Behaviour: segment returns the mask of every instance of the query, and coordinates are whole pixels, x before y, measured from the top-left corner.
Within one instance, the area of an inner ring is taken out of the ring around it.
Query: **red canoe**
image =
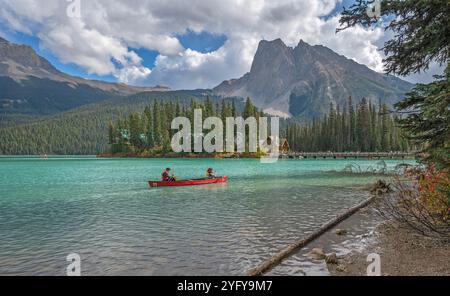
[[[210,179],[202,179],[186,180],[169,182],[157,181],[149,181],[149,183],[150,187],[154,188],[155,187],[171,187],[192,186],[204,185],[222,183],[227,183],[228,181],[228,177],[216,177],[218,178]]]

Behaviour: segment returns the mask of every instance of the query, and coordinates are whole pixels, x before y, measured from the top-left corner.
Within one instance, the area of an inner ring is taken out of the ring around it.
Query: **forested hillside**
[[[345,107],[339,107],[331,106],[329,114],[320,119],[305,124],[289,124],[286,131],[287,136],[292,150],[304,152],[330,151],[337,152],[345,152],[349,151],[354,152],[375,152],[408,151],[411,147],[397,123],[397,118],[391,115],[388,106],[384,104],[377,106],[374,105],[363,98],[361,102],[355,105],[351,97]]]
[[[245,106],[241,109],[242,101],[221,99],[220,101],[214,101],[208,96],[204,102],[192,100],[188,106],[166,101],[156,101],[152,104],[147,105],[141,112],[135,112],[126,117],[119,118],[116,122],[110,122],[108,135],[111,146],[110,152],[114,154],[136,154],[149,156],[172,152],[171,143],[172,138],[177,131],[171,129],[172,120],[178,117],[182,117],[189,118],[193,129],[194,115],[194,111],[201,109],[203,118],[214,117],[221,118],[225,128],[226,124],[226,118],[236,118],[240,116],[246,118],[253,117],[257,119],[265,115],[253,105],[250,98],[247,99]],[[205,129],[204,133],[209,133]]]
[[[91,103],[103,101],[115,95],[111,92],[108,92],[103,90],[94,88],[88,85],[80,85],[76,87],[72,85],[48,79],[42,79],[31,77],[25,80],[18,82],[8,77],[0,77],[0,113],[19,115],[49,115],[68,110]]]
[[[108,123],[120,117],[142,110],[156,99],[168,102],[178,102],[182,104],[188,104],[193,100],[203,100],[211,93],[208,91],[196,90],[194,91],[148,92],[126,97],[116,98],[99,103],[83,107],[40,120],[36,120],[30,123],[12,127],[0,128],[0,155],[33,155],[48,154],[71,155],[91,155],[108,151]]]
[[[355,106],[350,97],[348,103],[343,109],[331,105],[329,114],[310,123],[299,124],[292,120],[284,121],[282,125],[282,136],[287,137],[292,151],[305,152],[331,151],[335,152],[354,151],[368,152],[407,151],[410,147],[395,122],[395,117],[390,115],[387,105],[381,105],[377,107],[363,98],[360,103]],[[224,101],[214,104],[212,100],[208,99],[204,103],[192,102],[188,107],[170,102],[156,102],[147,106],[139,112],[135,112],[110,123],[108,135],[112,153],[125,154],[154,155],[171,152],[170,143],[175,131],[171,130],[171,123],[173,119],[180,116],[189,118],[193,123],[194,109],[202,109],[204,118],[212,116],[222,119],[224,127],[226,126],[226,118],[242,116],[244,118],[255,117],[256,119],[265,115],[254,106],[249,97],[242,112],[235,107],[234,103]]]
[[[149,92],[130,96],[116,98],[42,119],[28,119],[32,122],[16,126],[0,128],[0,155],[39,155],[43,154],[70,155],[91,155],[111,151],[109,143],[120,144],[114,146],[115,152],[126,152],[131,147],[136,146],[132,150],[152,149],[160,146],[168,150],[171,136],[170,123],[178,115],[189,117],[194,107],[205,109],[205,116],[244,116],[262,115],[248,99],[247,104],[247,113],[242,100],[222,99],[205,90],[193,91]],[[376,106],[364,99],[356,105],[350,100],[345,107],[332,107],[329,114],[322,118],[317,118],[311,122],[298,118],[282,122],[282,134],[290,141],[292,150],[299,151],[394,151],[407,150],[409,147],[395,123],[395,118],[389,114],[387,106]],[[116,142],[118,129],[130,131],[131,145],[124,146],[123,138]],[[146,141],[138,140],[142,135],[146,136]],[[252,114],[248,106],[249,102],[254,111]]]

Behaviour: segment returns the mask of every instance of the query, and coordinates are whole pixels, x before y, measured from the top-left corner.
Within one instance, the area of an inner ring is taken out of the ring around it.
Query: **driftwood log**
[[[259,266],[251,270],[246,274],[249,276],[261,276],[268,272],[280,264],[282,261],[291,256],[328,231],[353,215],[360,210],[366,207],[374,201],[376,197],[371,197],[371,198],[346,211],[346,212],[342,214],[325,224],[309,236],[298,241],[282,250],[276,255],[264,262]]]

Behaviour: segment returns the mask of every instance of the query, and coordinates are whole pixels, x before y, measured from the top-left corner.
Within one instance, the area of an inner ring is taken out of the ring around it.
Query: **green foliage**
[[[450,235],[450,203],[449,194],[450,142],[450,21],[450,0],[383,0],[381,3],[382,15],[387,17],[386,28],[397,34],[385,44],[384,49],[387,57],[385,61],[387,73],[406,75],[427,70],[433,61],[446,68],[444,75],[435,77],[435,82],[428,84],[419,84],[406,96],[405,100],[395,106],[404,116],[398,120],[409,139],[425,147],[428,165],[424,172],[412,172],[408,181],[398,180],[396,194],[385,199],[384,211],[388,216],[424,235],[430,235],[448,239]],[[343,29],[359,24],[370,26],[377,23],[378,19],[369,17],[366,11],[369,1],[360,0],[349,10],[345,11],[340,21]],[[385,138],[386,130],[389,130],[390,122],[382,122],[382,145],[388,145],[389,138]]]
[[[370,17],[367,13],[367,7],[375,1],[358,0],[349,10],[345,10],[340,21],[341,27],[338,31],[358,25],[369,26],[385,26],[385,30],[393,31],[396,35],[385,43],[384,50],[386,54],[385,67],[388,73],[403,75],[417,73],[427,70],[432,62],[436,62],[441,66],[447,66],[444,76],[436,76],[436,81],[427,85],[420,84],[407,95],[405,100],[396,105],[399,112],[406,115],[398,121],[411,140],[422,144],[425,148],[428,163],[434,164],[439,168],[450,168],[449,158],[450,152],[449,145],[450,71],[449,67],[450,55],[450,0],[407,0],[403,1],[381,0],[381,14],[384,18],[385,22],[379,22],[378,17]],[[386,143],[386,139],[382,137],[382,143]]]
[[[146,106],[142,114],[138,112],[131,114],[128,118],[124,117],[117,120],[117,123],[110,126],[109,135],[113,134],[110,152],[122,154],[127,153],[145,154],[145,152],[152,154],[167,153],[171,152],[171,139],[174,133],[171,129],[171,123],[175,117],[184,117],[188,118],[193,122],[194,109],[203,109],[203,118],[212,117],[222,118],[225,127],[225,119],[232,116],[233,111],[237,113],[235,102],[231,103],[224,100],[215,107],[212,99],[208,96],[204,102],[196,100],[191,100],[189,107],[181,109],[179,103],[174,104],[171,102],[155,101],[153,105]],[[245,106],[243,114],[244,118],[259,115],[259,111],[253,104],[249,98]]]
[[[402,137],[402,133],[395,124],[395,118],[387,112],[387,106],[383,105],[377,110],[371,103],[363,99],[356,109],[349,97],[349,103],[343,111],[331,105],[329,114],[320,121],[315,121],[311,123],[300,125],[290,120],[283,123],[286,129],[285,133],[291,146],[292,150],[305,152],[332,151],[340,152],[349,151],[376,152],[381,151],[407,151],[410,147],[407,141]],[[170,128],[170,124],[175,117],[173,103],[156,102],[151,106],[146,106],[142,114],[136,113],[128,118],[121,118],[115,126],[117,137],[110,150],[114,153],[121,153],[151,151],[155,153],[164,153],[171,152],[170,141],[173,134]],[[263,114],[253,104],[250,98],[247,99],[242,113],[233,110],[234,100],[232,104],[222,99],[220,107],[214,108],[211,100],[207,98],[204,103],[195,100],[191,101],[189,107],[182,110],[178,116],[187,117],[193,122],[193,114],[195,109],[202,109],[207,115],[221,118],[225,124],[225,118],[242,115],[244,118],[253,117],[259,118]],[[129,127],[125,137],[118,132],[123,130],[123,125]],[[153,135],[142,142],[134,139],[140,139],[142,135]],[[147,122],[145,114],[153,114],[153,120]]]
[[[397,108],[407,113],[407,116],[399,121],[401,125],[408,133],[410,139],[416,143],[427,143],[425,151],[428,156],[426,159],[428,162],[435,163],[438,168],[450,167],[450,67],[447,67],[446,76],[439,76],[437,81],[427,85],[419,84],[412,92],[408,94],[405,100],[397,104]]]
[[[255,117],[257,116],[258,112],[256,108],[253,104],[250,98],[247,98],[243,116],[244,118]]]
[[[112,97],[115,93],[100,90],[86,85],[79,85],[75,87],[65,83],[48,79],[41,79],[34,77],[30,77],[24,80],[19,83],[8,77],[0,77],[0,113],[4,114],[39,115],[50,115],[65,111],[88,104],[102,101]]]
[[[382,105],[377,112],[375,106],[363,99],[357,107],[353,106],[352,98],[349,98],[349,104],[341,112],[341,108],[332,106],[329,114],[319,121],[315,120],[311,123],[301,125],[289,123],[286,130],[286,135],[292,150],[304,152],[332,151],[334,152],[357,151],[366,152],[407,151],[411,148],[408,142],[402,135],[402,133],[395,123],[395,118],[387,112],[387,105]]]
[[[209,91],[201,90],[190,91],[148,92],[126,97],[117,97],[98,103],[82,107],[56,115],[43,118],[29,117],[19,117],[19,121],[10,116],[0,118],[0,155],[38,155],[43,154],[54,155],[93,155],[109,151],[109,124],[112,120],[115,125],[119,118],[129,117],[133,112],[141,112],[150,104],[158,100],[175,103],[179,101],[180,107],[187,106],[191,100],[205,100],[207,95],[211,95]],[[122,128],[127,129],[128,119],[120,124]],[[218,97],[212,97],[215,101]],[[117,149],[123,150],[123,147]]]
[[[108,141],[108,122],[120,116],[120,112],[116,109],[109,109],[105,112],[100,114],[93,112],[71,112],[63,115],[37,122],[16,127],[12,127],[0,129],[0,154],[5,155],[34,155],[47,154],[70,155],[91,155],[98,151],[105,149]]]
[[[417,168],[406,170],[402,176],[395,179],[394,184],[396,194],[386,196],[378,202],[378,212],[390,220],[394,220],[417,233],[425,236],[437,238],[446,241],[450,241],[450,174],[448,170],[436,170],[432,165],[425,168]]]
[[[428,69],[431,62],[435,61],[442,65],[446,64],[450,57],[450,21],[450,1],[446,0],[406,0],[402,1],[394,0],[381,0],[381,16],[385,18],[385,29],[394,32],[395,36],[385,44],[384,48],[387,58],[385,59],[386,69],[388,73],[403,75],[407,75],[423,71]],[[341,27],[338,31],[344,30],[359,24],[367,27],[380,25],[379,18],[375,17],[370,17],[367,13],[367,7],[375,2],[372,0],[359,0],[349,9],[344,11],[340,20]]]

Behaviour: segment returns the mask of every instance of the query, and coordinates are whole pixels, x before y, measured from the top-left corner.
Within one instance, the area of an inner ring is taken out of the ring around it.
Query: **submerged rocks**
[[[306,254],[307,257],[313,260],[320,261],[324,261],[328,264],[330,264],[335,265],[339,263],[337,254],[335,253],[326,254],[322,248],[315,248],[310,251],[310,252]]]
[[[310,252],[306,254],[306,256],[314,260],[324,260],[326,257],[326,255],[323,249],[321,248],[315,248],[310,251]]]
[[[348,234],[348,231],[344,229],[336,229],[335,232],[336,235],[340,236],[344,236]]]
[[[325,261],[328,265],[329,264],[335,265],[339,263],[338,260],[337,254],[336,253],[332,253],[328,255],[327,255],[325,259]]]

